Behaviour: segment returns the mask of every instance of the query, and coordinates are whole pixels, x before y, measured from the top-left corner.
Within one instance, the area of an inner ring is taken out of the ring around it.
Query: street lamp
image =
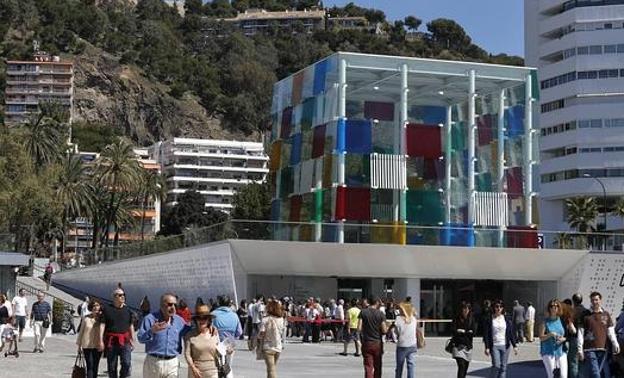
[[[599,179],[587,173],[583,174],[584,175],[582,176],[586,178],[591,178],[595,180],[599,183],[602,188],[603,192],[603,202],[604,208],[603,217],[604,221],[605,233],[607,230],[607,202],[606,189],[602,181]]]

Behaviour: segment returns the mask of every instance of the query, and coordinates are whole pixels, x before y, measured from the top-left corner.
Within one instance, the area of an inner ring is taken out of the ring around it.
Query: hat
[[[214,315],[210,313],[210,308],[208,305],[204,304],[201,304],[195,308],[195,312],[194,317],[205,316],[210,316],[214,317]]]

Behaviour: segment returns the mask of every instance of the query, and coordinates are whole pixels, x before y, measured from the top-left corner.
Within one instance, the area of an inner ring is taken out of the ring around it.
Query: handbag
[[[417,348],[420,349],[424,348],[426,346],[426,342],[423,330],[423,328],[418,326],[417,325],[416,330]]]
[[[50,327],[50,321],[47,317],[42,323],[42,328],[45,328],[46,329]]]
[[[83,356],[82,350],[79,350],[78,354],[77,354],[71,377],[74,378],[85,378],[86,376],[86,371],[85,362]]]
[[[445,346],[445,348],[444,348],[447,353],[451,354],[453,353],[453,349],[455,346],[455,345],[452,338],[450,338],[446,341]]]
[[[231,367],[224,355],[223,357],[219,357],[217,360],[217,365],[218,377],[221,378],[227,378],[231,371]]]

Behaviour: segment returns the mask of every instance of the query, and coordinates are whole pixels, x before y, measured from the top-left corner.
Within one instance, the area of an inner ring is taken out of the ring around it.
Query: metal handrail
[[[28,293],[32,295],[36,295],[40,292],[44,292],[44,291],[31,285],[22,282],[16,281],[16,293],[23,289]],[[45,294],[54,300],[56,300],[62,303],[65,309],[74,310],[74,305],[61,298],[51,294],[47,292]]]

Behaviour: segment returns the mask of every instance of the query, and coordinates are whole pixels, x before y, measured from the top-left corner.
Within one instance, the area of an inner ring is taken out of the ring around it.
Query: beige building
[[[38,111],[40,102],[59,102],[67,112],[69,121],[71,121],[72,115],[74,70],[72,62],[63,61],[57,56],[53,56],[40,52],[34,55],[33,61],[25,61],[11,60],[7,62],[5,100],[5,120],[8,125],[24,122],[30,114]]]

